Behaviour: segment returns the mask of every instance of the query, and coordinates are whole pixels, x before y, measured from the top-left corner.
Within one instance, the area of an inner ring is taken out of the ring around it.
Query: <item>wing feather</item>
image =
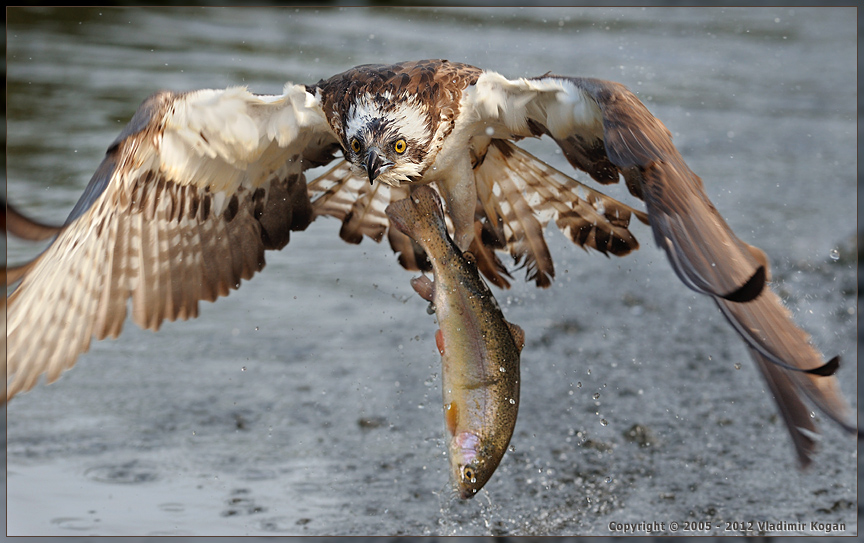
[[[809,465],[816,448],[816,443],[813,437],[818,432],[807,407],[796,392],[796,388],[789,373],[771,362],[761,355],[759,351],[751,348],[750,353],[767,384],[774,398],[780,413],[787,427],[798,457],[799,465],[805,467]]]
[[[341,160],[332,168],[308,184],[309,195],[315,216],[331,216],[343,221],[349,213],[354,203],[369,183],[353,174],[347,161]]]
[[[3,209],[2,222],[2,227],[3,231],[19,238],[31,241],[42,241],[57,235],[62,226],[45,224],[23,214],[14,207],[6,202],[5,197],[0,197],[0,205]]]
[[[264,250],[280,248],[287,244],[292,230],[303,230],[313,218],[303,170],[330,160],[337,143],[315,98],[299,86],[286,85],[284,96],[256,96],[241,88],[180,94],[162,92],[147,99],[114,143],[54,242],[23,272],[20,283],[7,299],[7,399],[35,385],[43,374],[50,382],[75,363],[77,357],[88,349],[92,338],[116,337],[121,332],[130,302],[133,321],[143,328],[157,330],[164,320],[187,319],[198,315],[198,302],[224,296],[264,267]]]
[[[688,286],[702,293],[718,296],[743,297],[740,289],[758,276],[761,266],[751,255],[746,244],[737,238],[707,198],[700,180],[686,165],[672,142],[669,130],[625,87],[613,82],[591,79],[545,76],[535,79],[508,80],[497,74],[488,71],[478,79],[474,92],[467,93],[469,108],[494,132],[524,137],[548,134],[557,142],[572,165],[585,171],[601,183],[616,182],[622,175],[633,194],[645,200],[656,242],[667,253],[674,268]],[[746,293],[755,298],[763,283],[751,284]]]
[[[389,231],[390,222],[384,211],[390,203],[407,197],[409,193],[406,187],[395,187],[380,183],[371,185],[366,181],[354,175],[346,162],[342,161],[333,168],[310,183],[308,188],[315,216],[331,216],[343,221],[339,237],[352,244],[360,243],[365,235],[379,243]],[[400,235],[391,232],[387,235],[392,244],[396,243],[402,249],[406,244]]]
[[[765,289],[755,300],[745,303],[737,303],[715,298],[722,312],[745,339],[759,365],[768,362],[780,367],[787,364],[802,370],[813,370],[823,365],[821,356],[812,345],[810,336],[794,324],[791,314],[776,294],[771,289]],[[789,380],[826,414],[849,431],[855,431],[852,411],[843,397],[836,377],[784,370],[789,374]],[[779,404],[782,398],[775,395]]]
[[[553,168],[508,141],[495,139],[489,146],[481,163],[474,170],[482,207],[492,225],[500,223],[502,236],[517,262],[525,259],[528,266],[530,280],[535,280],[538,286],[548,286],[555,272],[543,236],[543,229],[552,220],[570,240],[584,248],[593,248],[604,254],[624,255],[638,248],[638,243],[628,228],[631,215],[635,214],[642,222],[647,220],[645,214],[587,187]]]
[[[504,238],[516,263],[523,262],[526,266],[528,281],[535,281],[537,285],[544,288],[551,285],[551,280],[554,275],[554,268],[551,256],[543,234],[544,224],[534,215],[534,211],[520,191],[518,173],[506,171],[494,181],[501,189],[501,197],[497,200],[504,225]]]

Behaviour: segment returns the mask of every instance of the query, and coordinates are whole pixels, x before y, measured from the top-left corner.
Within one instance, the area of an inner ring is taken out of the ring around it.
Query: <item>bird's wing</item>
[[[798,457],[799,465],[806,468],[811,462],[812,456],[816,449],[817,443],[814,437],[819,433],[810,415],[810,410],[804,403],[797,392],[791,374],[787,371],[769,361],[758,351],[751,348],[750,353],[777,403],[779,410],[788,430]]]
[[[535,79],[509,80],[494,72],[486,72],[464,93],[463,106],[478,132],[506,138],[549,135],[558,143],[569,162],[601,183],[613,183],[623,176],[632,194],[645,200],[650,222],[656,241],[666,252],[677,274],[691,288],[699,292],[743,302],[758,295],[764,283],[764,268],[753,257],[745,244],[736,237],[709,200],[698,177],[689,169],[672,143],[670,133],[629,90],[617,83],[592,79],[546,76]]]
[[[539,287],[548,287],[554,274],[554,268],[543,233],[549,222],[553,221],[570,240],[586,249],[592,248],[604,254],[625,255],[638,248],[638,243],[628,228],[631,216],[635,216],[647,224],[647,218],[645,214],[584,185],[546,164],[507,140],[493,138],[475,168],[478,198],[488,223],[499,235],[516,262],[524,262],[528,275]]]
[[[509,80],[493,72],[485,72],[466,90],[462,104],[466,121],[472,125],[475,138],[513,138],[552,136],[570,163],[601,183],[616,183],[622,176],[632,194],[644,200],[656,242],[666,253],[677,275],[691,289],[712,296],[751,350],[758,365],[773,364],[773,368],[762,370],[772,389],[801,456],[808,456],[811,448],[800,436],[797,427],[810,428],[802,419],[798,389],[845,428],[854,432],[849,410],[839,390],[836,377],[824,374],[836,365],[836,358],[824,365],[820,355],[809,343],[807,335],[794,324],[788,311],[766,284],[770,277],[765,254],[737,238],[706,196],[701,180],[690,170],[673,144],[669,130],[624,86],[608,81],[547,75],[532,79]]]
[[[131,298],[132,319],[143,328],[157,330],[163,321],[196,317],[200,300],[212,301],[234,289],[264,266],[264,250],[281,248],[289,242],[290,231],[304,229],[313,218],[303,171],[330,161],[338,145],[315,98],[301,86],[287,84],[281,96],[255,96],[243,88],[198,91],[181,94],[161,91],[146,100],[110,148],[57,238],[25,273],[16,289],[7,298],[7,399],[33,386],[43,374],[52,382],[88,348],[92,338],[116,337],[121,331]]]
[[[4,196],[2,202],[2,229],[4,233],[28,241],[43,241],[57,235],[62,230],[62,225],[53,225],[40,222],[22,213],[6,201]],[[27,270],[35,264],[36,259],[22,264],[4,267],[5,279],[7,286],[16,282],[22,277]]]
[[[821,356],[812,345],[810,336],[794,324],[790,312],[771,289],[767,288],[756,299],[745,303],[737,303],[717,298],[715,300],[723,313],[737,331],[745,338],[758,365],[772,364],[788,373],[789,380],[807,396],[826,414],[850,432],[856,431],[852,411],[840,391],[836,377],[796,371],[785,371],[785,364],[803,370],[817,370],[823,366]],[[782,411],[786,411],[781,396],[774,394]],[[804,421],[796,421],[799,427]],[[829,364],[836,362],[835,358]]]
[[[2,227],[3,231],[21,239],[32,241],[40,241],[48,239],[58,234],[62,226],[42,223],[20,212],[3,198],[0,198],[0,204],[3,208],[2,213]]]

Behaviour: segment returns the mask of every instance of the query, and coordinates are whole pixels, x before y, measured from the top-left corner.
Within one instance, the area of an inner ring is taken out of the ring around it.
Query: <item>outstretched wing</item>
[[[807,374],[802,371],[833,368],[835,360],[824,366],[820,355],[809,344],[807,335],[796,326],[778,298],[765,285],[768,279],[768,260],[761,251],[738,239],[708,199],[700,179],[691,171],[671,141],[670,131],[623,85],[607,81],[546,75],[535,79],[509,80],[494,72],[486,72],[466,91],[462,106],[477,128],[477,137],[514,138],[548,135],[557,143],[570,163],[601,183],[614,183],[623,177],[631,193],[644,200],[656,242],[665,252],[677,275],[692,290],[712,296],[751,349],[752,355],[768,380],[802,458],[808,458],[811,448],[796,429],[813,427],[804,420],[796,389],[808,395],[818,406],[847,429],[854,431],[848,408],[839,391],[835,377]]]
[[[255,96],[243,88],[198,91],[182,94],[162,92],[147,98],[109,150],[55,241],[26,269],[15,291],[8,297],[7,348],[7,401],[18,392],[30,389],[43,374],[52,382],[88,348],[92,338],[116,337],[121,331],[130,299],[133,320],[143,328],[158,329],[163,321],[196,317],[200,300],[212,301],[227,294],[264,266],[264,250],[284,247],[292,230],[303,230],[313,218],[303,171],[330,161],[338,145],[315,98],[302,87],[288,84],[282,96]]]
[[[466,104],[494,137],[521,137],[549,135],[558,143],[570,163],[603,184],[617,182],[621,174],[634,195],[645,200],[656,242],[665,250],[676,272],[688,286],[699,292],[739,301],[755,298],[764,283],[764,269],[753,257],[745,244],[737,238],[707,198],[700,179],[689,169],[672,143],[670,133],[631,92],[617,83],[597,80],[550,76],[512,81],[492,72],[485,72],[467,93]]]

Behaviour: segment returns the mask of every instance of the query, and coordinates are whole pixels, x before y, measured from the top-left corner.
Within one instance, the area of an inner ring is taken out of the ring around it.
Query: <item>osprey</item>
[[[200,300],[215,301],[263,268],[266,250],[284,248],[292,231],[304,230],[318,215],[341,219],[340,237],[351,243],[386,237],[408,270],[429,269],[424,250],[390,224],[384,210],[390,202],[408,197],[415,186],[430,185],[442,195],[456,245],[472,252],[483,275],[505,289],[510,276],[495,251],[508,251],[539,287],[549,286],[555,270],[542,232],[551,220],[573,243],[607,254],[624,255],[639,247],[628,227],[632,215],[650,225],[655,239],[686,286],[713,299],[747,345],[778,404],[803,466],[810,462],[816,429],[800,392],[848,431],[856,431],[835,376],[837,357],[826,364],[767,283],[770,277],[766,255],[736,237],[706,196],[701,181],[686,165],[666,128],[625,86],[610,81],[549,75],[516,79],[447,60],[428,60],[387,65],[362,65],[312,85],[285,84],[283,95],[256,95],[241,87],[183,93],[159,92],[146,99],[114,142],[52,244],[34,261],[8,272],[21,282],[7,299],[7,399],[34,386],[43,374],[51,383],[98,339],[120,335],[130,298],[133,321],[155,331],[163,321],[196,317]],[[515,140],[550,136],[572,166],[604,185],[623,179],[631,193],[646,203],[643,213],[587,187],[514,145]],[[330,170],[307,184],[305,171],[337,160]]]

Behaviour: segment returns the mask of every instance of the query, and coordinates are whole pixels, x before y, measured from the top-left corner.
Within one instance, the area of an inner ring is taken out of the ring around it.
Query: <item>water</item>
[[[7,409],[7,531],[12,535],[610,535],[616,523],[710,520],[709,534],[726,535],[726,521],[843,522],[848,536],[856,532],[856,442],[824,420],[823,448],[808,472],[797,471],[789,438],[742,344],[710,301],[683,288],[642,224],[633,228],[643,248],[624,259],[607,259],[575,249],[557,233],[549,236],[558,278],[547,292],[520,283],[498,295],[508,318],[526,330],[520,415],[510,451],[482,494],[468,503],[454,501],[448,486],[435,325],[386,246],[343,244],[335,221],[321,220],[270,256],[265,271],[224,300],[202,305],[201,318],[167,325],[157,335],[128,324],[120,340],[97,343],[61,380],[16,398]],[[851,402],[856,400],[854,232],[856,221],[856,19],[852,9],[392,9],[10,9],[7,13],[8,194],[12,201],[44,220],[63,221],[110,143],[150,92],[246,84],[255,92],[278,93],[286,80],[308,84],[360,63],[442,57],[500,71],[511,77],[556,73],[616,79],[632,88],[670,129],[688,164],[702,177],[712,200],[739,236],[770,254],[777,290],[826,355],[842,354],[841,383]],[[549,142],[525,142],[526,148],[567,172],[570,168]],[[9,260],[17,263],[39,249],[10,241]],[[634,205],[622,186],[602,189]]]

